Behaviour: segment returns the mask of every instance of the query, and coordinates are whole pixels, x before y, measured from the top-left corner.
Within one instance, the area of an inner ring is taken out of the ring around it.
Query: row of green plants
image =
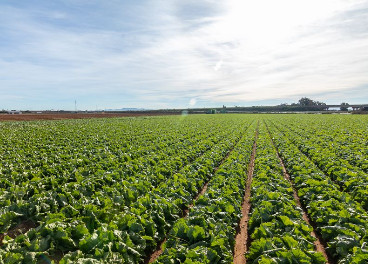
[[[0,232],[5,232],[16,225],[20,221],[31,218],[37,222],[47,213],[58,211],[67,204],[67,200],[91,199],[96,192],[103,192],[114,196],[122,206],[127,206],[138,198],[140,194],[144,193],[157,186],[166,179],[207,152],[222,141],[227,132],[219,129],[213,129],[213,133],[207,134],[200,133],[194,138],[196,124],[190,129],[185,130],[190,134],[179,138],[187,143],[180,145],[174,140],[168,148],[157,151],[155,156],[130,159],[128,155],[108,154],[112,157],[101,158],[97,155],[92,159],[84,154],[87,147],[92,154],[96,148],[104,148],[108,153],[111,142],[103,147],[96,143],[95,148],[88,144],[82,150],[76,149],[77,155],[81,155],[83,159],[78,159],[80,163],[75,164],[72,157],[65,158],[61,171],[53,171],[51,164],[47,172],[36,176],[32,174],[38,159],[33,157],[32,149],[24,148],[24,152],[16,155],[22,156],[23,160],[17,160],[12,167],[17,167],[10,173],[2,168],[0,179]],[[36,132],[41,132],[34,140],[44,137],[49,137],[39,128],[47,125],[43,123],[31,123],[24,125],[19,129],[24,132],[23,128],[36,127]],[[228,129],[233,132],[232,137],[240,137],[239,124],[233,122],[228,122]],[[58,127],[61,131],[64,127],[65,138],[73,138],[73,134],[63,126],[49,122],[51,127]],[[51,147],[47,152],[48,162],[54,156],[58,157],[64,155]],[[102,129],[100,120],[94,120],[97,129],[92,121],[87,122],[92,131]],[[125,120],[118,119],[106,126],[109,130],[115,124],[118,128]],[[81,140],[74,140],[65,145],[64,149],[73,148],[73,144],[80,144]],[[28,142],[27,138],[19,138],[17,148]],[[12,156],[3,155],[2,162],[10,162]],[[84,140],[90,139],[90,135],[87,131]],[[59,145],[57,138],[52,141]],[[22,173],[16,170],[23,169]],[[165,119],[162,125],[166,125]],[[25,160],[27,156],[32,157]],[[13,125],[9,126],[14,129]]]
[[[248,167],[252,151],[252,146],[255,139],[255,124],[253,124],[244,137],[235,147],[231,154],[213,176],[210,181],[206,192],[198,198],[194,205],[190,210],[187,218],[182,218],[174,224],[164,245],[164,252],[155,263],[222,263],[231,263],[233,259],[233,255],[235,231],[241,217],[242,200],[244,193]]]
[[[327,176],[283,134],[270,122],[268,122],[271,133],[274,141],[294,184],[302,203],[306,208],[310,218],[316,226],[323,239],[327,244],[327,252],[340,264],[360,264],[367,263],[368,259],[368,238],[367,234],[368,226],[368,215],[361,205],[352,198],[348,193],[340,191],[340,187],[336,184]]]
[[[163,239],[167,238],[164,254],[159,258],[158,263],[231,263],[235,228],[239,222],[241,205],[256,122],[251,120],[256,116],[227,115],[223,116],[205,116],[168,117],[0,123],[0,235],[25,220],[35,222],[36,227],[13,239],[7,236],[0,243],[0,263],[39,263],[43,261],[66,263],[142,263]],[[366,136],[362,117],[347,117],[291,116],[267,116],[269,129],[305,208],[327,245],[327,252],[340,263],[368,263],[367,233],[368,223],[366,196],[367,187],[363,173],[367,154],[365,148]],[[289,182],[282,177],[282,171],[265,128],[262,124],[251,197],[253,209],[249,225],[252,241],[247,257],[250,263],[323,263],[322,256],[314,251],[310,227],[300,220],[301,211],[296,207]],[[207,192],[196,201],[187,218],[181,218],[204,184],[212,177]],[[235,145],[234,151],[213,177],[214,170]]]
[[[131,181],[126,181],[126,176],[118,173],[106,173],[85,177],[78,182],[71,182],[60,188],[33,196],[27,204],[27,208],[39,225],[37,228],[32,229],[26,234],[13,239],[6,237],[4,245],[0,254],[6,262],[36,263],[42,257],[54,258],[59,255],[63,256],[61,263],[71,263],[92,259],[111,262],[124,260],[128,263],[140,263],[156,246],[157,242],[161,241],[172,227],[173,223],[182,215],[183,211],[192,201],[198,191],[224,157],[231,147],[239,140],[242,129],[237,133],[233,133],[227,137],[223,137],[222,141],[195,161],[176,173],[163,179],[153,189],[152,182],[145,181],[147,177],[155,179],[154,175],[131,176]]]
[[[152,164],[165,161],[170,165],[170,160],[176,158],[177,163],[171,166],[180,166],[180,163],[192,158],[209,148],[212,137],[221,136],[224,127],[232,132],[241,125],[238,120],[211,120],[215,122],[204,122],[200,120],[192,119],[180,126],[170,119],[157,120],[153,124],[150,118],[134,122],[119,119],[112,121],[108,119],[104,122],[95,120],[91,121],[66,121],[35,123],[27,123],[21,126],[16,124],[2,125],[0,136],[1,146],[1,176],[7,176],[9,183],[15,185],[31,179],[46,178],[50,176],[68,176],[73,173],[85,175],[93,174],[102,170],[107,171],[122,169],[127,173],[133,173],[138,170],[147,171]],[[140,137],[132,136],[130,130],[135,132],[137,127],[142,129]],[[192,147],[200,147],[199,152],[192,155]],[[172,127],[170,132],[164,130],[162,135],[161,127]],[[0,186],[8,183],[2,182]],[[66,177],[60,177],[60,181]],[[207,143],[206,138],[210,139]]]
[[[304,131],[304,134],[307,133],[315,139],[318,140],[318,144],[321,144],[335,155],[355,166],[367,173],[368,171],[368,159],[367,161],[368,150],[367,146],[368,142],[367,127],[366,125],[368,120],[366,116],[355,116],[352,115],[348,116],[341,116],[319,117],[300,119],[296,120],[296,119],[289,118],[285,120],[285,125],[296,132],[300,131]]]
[[[302,127],[291,126],[290,124],[283,126],[277,123],[277,126],[294,144],[298,146],[299,150],[309,157],[321,170],[340,186],[342,190],[350,194],[354,199],[360,203],[367,212],[368,210],[368,174],[361,169],[351,164],[349,160],[339,154],[339,149],[334,149],[337,144],[334,138],[338,138],[340,136],[336,135],[328,141],[325,131],[317,131],[313,133]],[[367,152],[364,158],[368,158],[368,148]],[[333,142],[333,146],[329,146],[329,142]],[[365,149],[362,145],[359,149]]]
[[[254,166],[254,171],[251,187],[251,211],[248,226],[248,231],[251,236],[251,242],[249,251],[246,255],[248,263],[317,263],[321,264],[327,262],[322,254],[315,251],[314,244],[315,238],[311,235],[312,227],[306,223],[303,218],[302,211],[297,205],[290,182],[284,176],[281,164],[263,121],[260,126],[257,144],[257,151]]]

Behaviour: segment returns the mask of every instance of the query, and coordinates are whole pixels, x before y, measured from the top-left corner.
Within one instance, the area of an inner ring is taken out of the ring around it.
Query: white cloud
[[[51,14],[51,17],[57,19],[63,19],[67,18],[67,15],[65,13],[55,12]]]
[[[194,98],[192,98],[189,103],[190,106],[194,106],[196,104],[197,100]]]
[[[217,71],[221,68],[223,61],[222,60],[218,62],[217,62],[214,68],[215,71]]]
[[[194,2],[184,3],[180,1],[167,2],[156,0],[139,8],[135,16],[142,21],[139,28],[131,26],[125,28],[121,26],[132,22],[124,20],[124,16],[114,18],[112,23],[101,27],[91,25],[77,27],[88,23],[79,20],[72,28],[50,23],[40,23],[29,11],[16,8],[0,11],[1,33],[6,29],[8,45],[0,48],[4,51],[0,56],[0,87],[0,91],[6,90],[18,94],[27,94],[30,99],[38,94],[47,94],[65,98],[89,95],[91,99],[91,109],[97,104],[93,100],[100,100],[103,96],[107,102],[129,101],[135,107],[185,107],[188,103],[193,106],[197,100],[217,104],[228,102],[246,102],[311,95],[323,92],[345,91],[368,84],[368,32],[367,5],[362,1],[290,1],[272,1],[246,2],[238,0],[230,0],[223,2],[205,1],[200,13],[192,12],[190,17],[182,15],[178,10],[190,10]],[[63,11],[49,12],[57,21],[65,19],[75,22],[77,14],[70,14]],[[119,10],[125,6],[113,6]],[[109,14],[97,13],[105,17]],[[224,59],[227,67],[222,67]],[[356,15],[358,11],[364,15]]]

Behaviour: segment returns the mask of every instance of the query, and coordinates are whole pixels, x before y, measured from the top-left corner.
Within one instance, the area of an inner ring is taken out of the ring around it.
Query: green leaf
[[[194,243],[198,241],[203,240],[205,237],[205,231],[202,227],[198,226],[193,226],[195,227],[190,226],[187,232],[187,235],[190,240],[190,243]]]
[[[98,238],[98,234],[97,233],[93,233],[92,235],[85,239],[83,239],[79,242],[79,246],[82,251],[82,252],[86,253],[90,253],[95,246],[100,242]]]

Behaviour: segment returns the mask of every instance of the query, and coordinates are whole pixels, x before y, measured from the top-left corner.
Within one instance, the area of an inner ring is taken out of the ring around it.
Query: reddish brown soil
[[[249,244],[248,233],[248,229],[247,229],[249,218],[249,214],[251,206],[250,200],[251,192],[251,185],[253,176],[255,156],[256,156],[256,146],[258,135],[258,127],[256,133],[251,157],[250,162],[248,168],[246,187],[242,205],[242,217],[239,223],[239,225],[236,231],[234,252],[233,263],[236,264],[245,264],[246,262],[245,253],[247,252]]]
[[[35,228],[36,226],[37,225],[33,222],[29,220],[22,222],[13,228],[6,232],[2,234],[0,234],[0,246],[4,245],[3,244],[3,240],[5,236],[10,236],[8,237],[14,238],[29,231],[31,228]]]
[[[173,115],[178,115],[174,113],[156,112],[149,113],[146,112],[142,113],[76,113],[61,113],[39,114],[0,114],[0,121],[21,121],[44,120],[51,120],[72,119],[77,119],[100,118],[123,117],[129,117],[150,116]]]
[[[150,256],[148,256],[150,257],[145,259],[144,264],[153,263],[163,252],[163,247],[162,249],[163,244],[167,241],[166,237],[165,239],[158,243],[156,249]]]
[[[327,254],[326,249],[326,245],[323,241],[320,235],[314,231],[316,228],[314,224],[311,221],[308,215],[305,207],[301,204],[300,199],[293,185],[293,183],[287,171],[283,161],[280,156],[276,147],[272,139],[272,137],[268,129],[267,124],[266,126],[269,134],[271,138],[272,142],[273,145],[276,150],[277,156],[279,160],[282,167],[283,172],[285,179],[289,181],[292,187],[293,191],[293,196],[298,206],[298,207],[302,208],[303,214],[303,218],[307,224],[313,227],[311,234],[316,240],[314,243],[316,251],[322,253],[324,257],[325,257],[327,261],[326,263],[329,264],[335,264],[335,262],[332,257]]]
[[[38,264],[49,264],[50,262],[50,260],[56,262],[54,263],[59,263],[62,258],[63,258],[65,254],[63,252],[59,251],[56,252],[52,255],[47,255],[47,258],[42,260],[39,260]]]

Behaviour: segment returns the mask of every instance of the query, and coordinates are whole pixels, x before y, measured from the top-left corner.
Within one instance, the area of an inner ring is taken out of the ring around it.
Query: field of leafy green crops
[[[368,263],[368,116],[342,115],[281,115],[220,114],[216,115],[199,115],[47,121],[0,122],[0,263],[149,263],[231,263],[239,258],[248,263]],[[247,252],[234,257],[234,248],[243,206],[250,202],[247,245]],[[250,201],[244,201],[247,182],[251,182]],[[321,243],[325,253],[317,249],[316,243]]]

